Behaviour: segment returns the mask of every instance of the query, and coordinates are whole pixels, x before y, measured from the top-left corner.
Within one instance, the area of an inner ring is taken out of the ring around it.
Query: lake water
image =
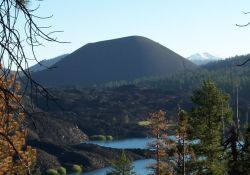
[[[131,138],[127,139],[120,140],[102,141],[88,141],[83,143],[90,143],[99,145],[105,147],[115,148],[122,149],[131,149],[135,148],[146,149],[148,148],[148,144],[153,142],[156,139],[152,138]],[[175,136],[169,136],[170,139],[175,139]]]
[[[155,139],[151,138],[131,138],[129,139],[118,140],[104,141],[93,141],[83,142],[86,143],[90,143],[99,145],[105,147],[115,148],[122,149],[132,149],[134,148],[147,149],[148,145],[148,143],[152,142]]]
[[[149,143],[155,140],[154,138],[131,138],[127,139],[120,140],[102,141],[88,141],[83,143],[87,143],[96,144],[105,147],[115,148],[122,149],[132,149],[136,148],[143,149],[147,149]],[[156,161],[153,159],[145,159],[143,160],[138,160],[133,162],[134,168],[134,173],[135,171],[137,175],[145,175],[150,174],[151,170],[146,167],[150,164],[154,163]],[[93,171],[80,174],[81,175],[106,175],[106,172],[110,170],[110,167],[106,167],[104,168],[98,169]],[[174,136],[169,136],[169,138],[174,140],[177,138]],[[193,141],[190,143],[195,144],[199,142],[199,141],[195,140],[197,141]]]
[[[148,143],[149,143],[155,140],[154,138],[131,138],[127,139],[120,140],[102,141],[88,141],[83,143],[87,143],[96,144],[105,147],[115,148],[122,149],[132,149],[136,148],[143,149],[147,149],[148,147]],[[153,159],[145,159],[143,160],[138,160],[133,162],[134,168],[134,173],[135,171],[137,175],[146,175],[151,173],[151,170],[147,168],[148,165],[153,163],[156,161]],[[89,172],[80,174],[83,175],[105,175],[108,170],[109,172],[110,168],[111,167],[107,167],[99,169]],[[174,136],[170,136],[170,138],[174,139]]]
[[[134,172],[136,172],[136,175],[146,175],[151,173],[151,170],[147,168],[148,165],[153,163],[156,161],[153,159],[143,159],[145,160],[140,160],[134,161],[133,166],[134,164]],[[89,172],[80,174],[83,175],[106,175],[107,171],[110,171],[110,167],[107,167],[99,169]]]

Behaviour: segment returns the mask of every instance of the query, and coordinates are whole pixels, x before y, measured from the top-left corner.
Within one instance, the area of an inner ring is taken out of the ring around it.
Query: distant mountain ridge
[[[204,53],[198,53],[194,54],[187,58],[187,59],[191,61],[195,64],[198,65],[202,65],[206,64],[210,62],[217,61],[223,59],[220,57],[218,57],[206,52],[202,52]]]
[[[29,66],[29,71],[31,72],[35,72],[43,70],[53,66],[56,63],[67,56],[69,54],[64,54],[59,56],[58,56],[54,58],[49,59],[45,59],[41,61],[40,60],[40,64],[38,63],[30,67]]]
[[[33,78],[43,85],[49,87],[89,86],[97,85],[101,85],[108,82],[119,81],[123,80],[128,81],[149,76],[164,76],[188,70],[194,70],[197,66],[191,62],[167,48],[162,45],[147,38],[139,36],[132,36],[127,37],[91,43],[85,45],[74,52],[66,56],[66,57],[53,65],[57,68],[48,70],[48,69],[33,73]]]

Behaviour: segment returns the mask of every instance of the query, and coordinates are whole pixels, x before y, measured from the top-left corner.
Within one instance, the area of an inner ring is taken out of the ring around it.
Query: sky
[[[242,28],[236,26],[236,24],[247,24],[250,20],[250,15],[244,15],[243,12],[250,11],[250,0],[151,0],[75,0],[71,1],[67,0],[44,0],[40,2],[40,7],[35,13],[40,16],[46,16],[53,15],[52,18],[37,22],[43,25],[52,26],[49,30],[61,30],[65,32],[56,34],[57,38],[61,41],[71,42],[66,44],[50,43],[45,43],[45,47],[40,47],[36,49],[36,53],[39,60],[52,58],[66,53],[70,53],[88,43],[134,35],[144,36],[158,42],[166,47],[183,56],[186,57],[198,52],[208,52],[216,56],[224,57],[228,57],[250,53],[250,26]],[[31,2],[30,7],[37,5]]]

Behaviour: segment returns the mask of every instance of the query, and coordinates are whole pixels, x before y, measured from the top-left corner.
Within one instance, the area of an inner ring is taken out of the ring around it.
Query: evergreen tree
[[[221,143],[223,139],[222,136],[223,125],[227,125],[232,119],[232,113],[230,109],[224,107],[228,105],[228,96],[222,93],[211,80],[203,81],[203,82],[201,87],[195,91],[191,99],[194,104],[194,106],[191,112],[190,123],[191,127],[191,131],[190,135],[192,139],[196,139],[197,143],[193,146],[197,157],[196,161],[193,165],[192,172],[195,174],[207,174],[218,175],[227,174],[227,163],[224,158],[224,150]],[[222,113],[222,103],[224,108]]]
[[[171,175],[173,170],[169,160],[170,160],[167,154],[174,146],[174,141],[172,141],[166,136],[168,136],[166,132],[167,126],[166,116],[166,112],[165,112],[161,110],[158,112],[150,113],[149,124],[150,122],[149,126],[153,135],[156,139],[156,140],[149,144],[150,149],[154,151],[154,155],[156,159],[156,163],[149,166],[149,168],[153,169],[154,173],[154,175]]]
[[[106,174],[108,175],[135,175],[135,172],[133,172],[133,163],[126,155],[123,149],[121,156],[116,159],[112,162],[112,166],[111,164],[112,169],[111,171]]]
[[[240,157],[240,160],[233,164],[232,167],[231,169],[230,167],[230,174],[245,175],[250,175],[250,127],[246,129],[244,140],[244,145],[242,149],[242,153]]]
[[[245,135],[245,143],[243,149],[243,168],[244,172],[246,175],[250,175],[250,127],[246,130]]]
[[[176,162],[177,166],[176,167],[176,173],[182,175],[188,174],[187,173],[187,162],[191,160],[194,160],[195,158],[193,150],[190,148],[188,138],[187,140],[188,122],[188,115],[186,111],[179,109],[178,116],[178,122],[176,136],[177,140],[176,151],[177,155]]]
[[[240,148],[238,147],[237,149],[237,145],[239,145],[238,135],[237,128],[233,125],[232,125],[228,135],[230,136],[223,142],[223,144],[228,151],[229,155],[228,159],[228,163],[229,167],[228,172],[230,175],[239,174],[241,170],[240,165],[240,158],[239,154]]]

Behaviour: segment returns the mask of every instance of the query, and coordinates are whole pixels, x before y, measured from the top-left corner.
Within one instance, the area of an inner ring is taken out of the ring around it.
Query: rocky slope
[[[40,114],[37,114],[32,117],[33,119],[34,124],[31,124],[29,128],[29,133],[28,139],[35,139],[39,140],[40,139],[44,139],[52,141],[53,143],[62,144],[78,144],[86,140],[88,140],[88,136],[81,130],[79,129],[75,123],[69,120],[63,120],[65,119],[59,117],[57,118],[54,116],[56,115],[51,113],[49,114],[45,112],[41,112]],[[59,116],[64,114],[61,113],[57,114],[59,115]]]
[[[27,144],[37,149],[38,151],[37,167],[43,172],[50,168],[56,168],[63,166],[70,170],[72,166],[74,164],[82,165],[84,168],[84,172],[89,171],[95,169],[104,167],[110,165],[112,160],[117,157],[121,154],[121,150],[117,149],[107,148],[96,145],[90,144],[67,145],[63,144],[56,144],[50,141],[40,140],[28,140]],[[134,160],[142,159],[148,156],[148,151],[139,149],[129,149],[125,151],[126,155],[130,158]]]
[[[168,120],[175,120],[176,117],[177,103],[183,106],[187,104],[189,97],[185,92],[178,92],[165,90],[155,89],[139,88],[135,86],[124,86],[118,88],[88,89],[83,88],[59,89],[51,90],[51,93],[54,94],[57,103],[50,101],[47,103],[46,99],[40,98],[37,101],[37,106],[48,113],[48,118],[50,118],[67,122],[74,123],[74,127],[77,127],[89,136],[101,134],[104,135],[111,135],[115,138],[144,137],[148,135],[148,128],[138,125],[139,121],[144,120],[148,118],[148,113],[160,110],[167,110]]]

